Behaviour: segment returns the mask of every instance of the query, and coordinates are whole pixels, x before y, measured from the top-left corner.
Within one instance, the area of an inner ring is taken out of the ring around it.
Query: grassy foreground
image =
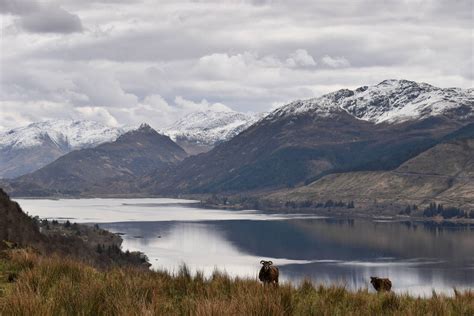
[[[184,315],[393,315],[474,315],[474,292],[461,293],[451,298],[436,295],[428,299],[415,298],[404,295],[370,293],[366,290],[351,292],[339,287],[330,287],[314,286],[308,281],[297,287],[285,284],[277,288],[269,287],[265,288],[257,281],[245,279],[234,279],[216,272],[209,280],[198,274],[192,277],[184,266],[180,272],[173,276],[167,273],[148,271],[130,268],[114,268],[102,271],[80,262],[56,257],[47,258],[30,251],[15,250],[9,252],[0,259],[0,315]],[[15,281],[8,282],[8,276],[15,276]]]

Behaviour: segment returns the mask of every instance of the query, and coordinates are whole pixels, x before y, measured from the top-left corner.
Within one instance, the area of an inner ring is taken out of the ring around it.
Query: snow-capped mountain
[[[343,89],[315,98],[302,101],[298,100],[280,108],[270,114],[267,118],[273,120],[284,116],[311,113],[321,117],[327,117],[339,112],[344,111],[361,120],[372,122],[377,124],[385,122],[390,123],[397,123],[422,119],[432,116],[446,115],[450,116],[454,115],[458,119],[468,120],[474,118],[474,89],[448,88],[439,88],[428,84],[405,80],[396,80],[390,79],[373,86],[364,86],[353,90]]]
[[[36,122],[23,127],[16,128],[2,133],[0,133],[0,149],[11,148],[27,148],[41,145],[47,137],[61,148],[63,148],[71,150],[96,146],[102,143],[113,141],[119,136],[125,132],[125,129],[106,126],[98,122],[93,121],[55,120]]]
[[[226,141],[232,138],[260,119],[262,116],[261,114],[251,115],[233,111],[203,111],[199,112],[194,112],[187,115],[170,126],[160,131],[164,134],[167,135],[192,154],[203,152],[207,151],[220,142]]]
[[[33,123],[27,126],[17,128],[0,133],[0,178],[13,178],[31,172],[40,168],[53,161],[59,157],[73,150],[85,148],[93,147],[106,142],[114,141],[119,136],[125,132],[125,129],[106,126],[100,123],[92,121],[55,120]]]
[[[355,90],[340,90],[308,101],[297,101],[277,109],[231,140],[223,143],[206,153],[186,159],[175,168],[158,175],[149,184],[154,192],[191,193],[230,192],[282,188],[309,183],[331,173],[358,171],[393,170],[409,159],[443,141],[469,136],[474,126],[473,89],[442,89],[426,84],[402,80],[387,80],[373,86],[359,88]]]
[[[95,147],[75,150],[57,159],[53,162],[34,172],[12,180],[10,184],[16,187],[16,193],[20,195],[51,194],[86,194],[115,193],[122,192],[127,194],[137,189],[134,185],[134,179],[144,176],[175,164],[187,157],[187,153],[167,136],[160,134],[147,124],[142,124],[138,129],[134,129],[121,135],[114,141],[101,144]]]

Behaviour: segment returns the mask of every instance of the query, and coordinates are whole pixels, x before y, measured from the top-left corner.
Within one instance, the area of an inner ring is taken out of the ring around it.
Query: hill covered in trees
[[[16,202],[12,201],[4,191],[0,188],[0,249],[31,248],[40,253],[46,255],[56,254],[65,257],[69,257],[90,263],[95,266],[102,267],[112,265],[131,265],[143,267],[149,267],[146,257],[139,253],[123,253],[120,248],[122,241],[121,237],[101,229],[97,226],[89,226],[67,223],[62,224],[55,221],[50,222],[29,217]]]

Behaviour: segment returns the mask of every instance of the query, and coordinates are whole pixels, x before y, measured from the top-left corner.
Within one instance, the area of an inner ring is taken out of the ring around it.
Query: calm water
[[[474,225],[463,225],[361,220],[345,220],[312,216],[288,216],[263,214],[256,211],[241,211],[209,210],[194,207],[191,201],[167,199],[82,199],[78,200],[17,200],[29,214],[51,219],[68,219],[73,222],[100,223],[101,227],[124,235],[123,249],[143,251],[149,258],[154,268],[175,271],[185,262],[193,271],[200,270],[209,276],[215,269],[224,270],[233,276],[256,277],[261,259],[271,260],[280,267],[281,280],[299,282],[306,277],[318,283],[333,284],[343,284],[352,289],[369,287],[369,276],[390,277],[396,292],[408,292],[415,295],[431,295],[433,289],[448,294],[453,294],[453,286],[459,289],[474,288]]]

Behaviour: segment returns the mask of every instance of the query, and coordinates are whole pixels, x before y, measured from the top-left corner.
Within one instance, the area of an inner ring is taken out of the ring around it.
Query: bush
[[[456,218],[463,218],[468,217],[467,212],[459,208],[453,207],[449,207],[445,208],[442,204],[437,204],[433,201],[423,212],[423,216],[426,217],[442,216],[442,217],[447,219]]]

